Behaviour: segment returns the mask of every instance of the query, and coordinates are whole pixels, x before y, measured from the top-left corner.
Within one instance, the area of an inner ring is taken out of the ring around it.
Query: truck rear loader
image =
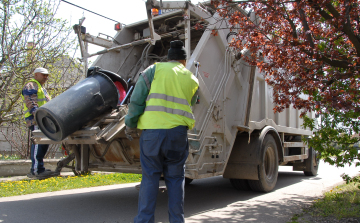
[[[70,159],[75,159],[75,171],[104,171],[128,173],[141,173],[139,142],[139,136],[129,142],[124,133],[125,126],[124,118],[127,113],[129,100],[134,85],[144,69],[153,63],[166,61],[170,41],[179,39],[183,41],[188,55],[186,68],[193,72],[199,80],[198,102],[192,108],[196,121],[195,127],[187,132],[190,146],[185,169],[186,184],[193,180],[222,175],[225,178],[229,178],[231,183],[236,189],[268,192],[274,189],[277,181],[279,165],[293,166],[293,171],[303,171],[306,176],[316,176],[319,162],[314,150],[308,147],[301,139],[312,136],[312,132],[302,128],[302,121],[299,117],[300,111],[290,107],[279,113],[273,113],[272,88],[266,82],[262,73],[255,67],[247,63],[244,58],[251,55],[249,50],[237,51],[228,47],[233,35],[226,21],[222,21],[210,4],[202,4],[194,5],[187,1],[171,1],[167,2],[148,0],[146,6],[148,19],[124,26],[112,39],[89,35],[82,24],[83,20],[73,28],[78,36],[82,55],[87,71],[86,78],[37,110],[35,117],[41,130],[33,132],[35,141],[41,144],[63,144],[71,154],[58,164],[60,170]],[[87,51],[87,44],[95,44],[105,49],[92,54]],[[237,10],[247,16],[256,24],[256,15],[234,6],[233,10]],[[98,56],[92,67],[87,70],[87,59],[93,56]],[[119,99],[121,91],[125,92],[126,96]],[[217,35],[212,34],[213,29],[217,30]],[[197,24],[201,24],[204,28],[198,28]],[[154,15],[155,10],[159,15]]]

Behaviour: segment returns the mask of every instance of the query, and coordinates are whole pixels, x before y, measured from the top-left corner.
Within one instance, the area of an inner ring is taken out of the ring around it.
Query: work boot
[[[35,173],[34,175],[31,171],[27,174],[28,179],[29,178],[32,179],[36,179]]]
[[[46,171],[36,174],[35,173],[35,178],[38,179],[44,179],[56,176],[60,175],[59,174],[58,172],[55,172],[48,169],[44,170]]]

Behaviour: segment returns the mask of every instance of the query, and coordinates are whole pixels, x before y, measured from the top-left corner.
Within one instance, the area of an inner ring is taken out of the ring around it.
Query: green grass
[[[355,217],[360,217],[360,190],[358,186],[360,184],[351,183],[349,184],[344,184],[336,187],[329,191],[325,193],[323,198],[316,201],[313,206],[313,214],[319,216],[325,217],[332,216],[338,218],[336,219]]]
[[[4,155],[0,154],[0,160],[17,160],[21,159],[21,157],[16,155]]]
[[[141,174],[128,174],[120,173],[104,174],[94,173],[96,174],[82,175],[83,176],[54,177],[42,180],[32,180],[10,181],[0,182],[0,197],[5,197],[37,193],[56,191],[72,189],[108,185],[128,183],[137,182],[141,182]]]
[[[303,210],[301,214],[296,214],[290,219],[289,223],[299,223],[312,222],[331,219],[344,219],[351,218],[360,219],[360,183],[350,183],[348,184],[343,184],[334,188],[327,192],[325,192],[323,197],[319,199],[315,200],[311,206]]]
[[[291,222],[288,223],[297,223],[298,218],[299,220],[300,215],[299,214],[295,214],[291,219]]]

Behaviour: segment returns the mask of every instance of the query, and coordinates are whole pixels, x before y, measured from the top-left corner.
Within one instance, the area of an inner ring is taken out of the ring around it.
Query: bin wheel
[[[316,176],[318,171],[319,161],[318,153],[312,148],[309,148],[309,155],[308,159],[305,160],[305,163],[306,171],[304,171],[304,175],[309,176]]]
[[[259,169],[259,180],[249,180],[249,185],[253,191],[266,192],[270,192],[275,186],[277,181],[278,175],[278,155],[277,146],[275,140],[272,135],[267,134],[264,139],[261,150],[261,161]]]

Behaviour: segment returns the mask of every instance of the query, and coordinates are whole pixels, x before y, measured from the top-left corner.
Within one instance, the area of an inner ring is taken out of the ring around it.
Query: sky
[[[124,24],[128,24],[147,19],[145,4],[146,0],[66,0],[66,1],[104,16]],[[70,24],[72,26],[79,23],[79,19],[85,16],[85,20],[83,24],[86,28],[86,32],[94,36],[98,36],[99,32],[113,37],[116,33],[114,27],[116,22],[109,20],[84,10],[69,4],[65,2],[61,1],[55,17],[66,19]],[[103,48],[89,44],[89,53],[91,54],[101,50]],[[200,0],[192,0],[191,3],[196,4]],[[90,61],[95,61],[96,57],[91,57]],[[80,57],[80,52],[78,49],[77,57]]]

